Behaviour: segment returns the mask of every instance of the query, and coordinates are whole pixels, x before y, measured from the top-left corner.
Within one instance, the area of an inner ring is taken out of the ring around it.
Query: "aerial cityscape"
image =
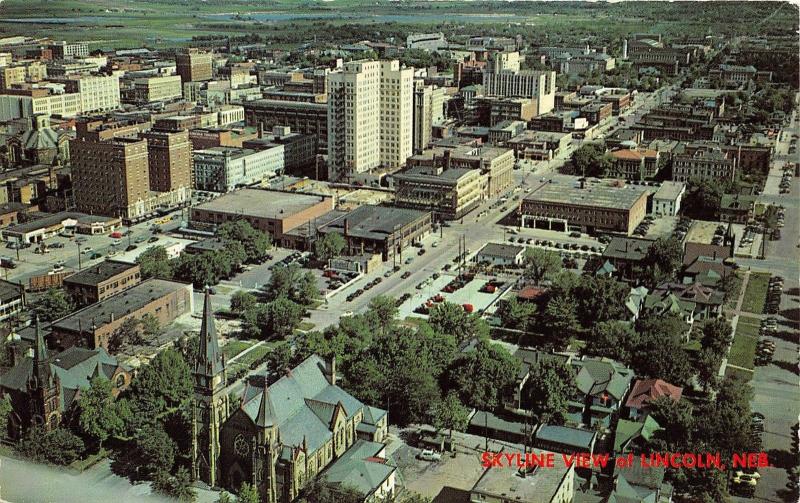
[[[800,154],[800,7],[791,2],[604,2],[364,0],[0,0],[0,503],[694,503],[795,502],[800,500]]]

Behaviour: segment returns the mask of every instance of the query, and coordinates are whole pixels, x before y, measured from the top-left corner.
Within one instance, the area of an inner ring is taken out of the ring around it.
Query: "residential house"
[[[621,280],[632,282],[637,280],[640,276],[640,272],[643,268],[650,247],[654,242],[650,239],[614,236],[606,247],[600,259],[606,261],[614,267],[615,273],[615,277]]]
[[[630,387],[635,372],[620,363],[607,358],[591,358],[585,356],[578,360],[574,358],[571,363],[576,375],[575,380],[576,386],[573,397],[569,404],[570,413],[569,418],[574,421],[591,427],[599,424],[604,427],[609,427],[612,414],[619,409]]]
[[[635,421],[620,419],[617,424],[614,437],[613,450],[614,454],[618,455],[631,452],[638,453],[648,450],[649,445],[657,431],[663,430],[657,421],[648,415],[641,421]]]
[[[660,379],[637,379],[634,383],[633,387],[625,404],[630,419],[637,420],[647,413],[650,402],[659,398],[668,397],[677,402],[681,397],[683,392],[683,388],[671,384]]]

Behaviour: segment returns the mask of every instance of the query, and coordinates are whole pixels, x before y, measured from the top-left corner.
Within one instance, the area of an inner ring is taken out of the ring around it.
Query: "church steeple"
[[[49,386],[51,375],[47,349],[41,329],[38,315],[35,319],[35,335],[32,359],[33,363],[31,388],[45,387]]]
[[[226,381],[225,362],[218,343],[211,304],[210,291],[206,289],[205,294],[202,321],[197,359],[194,363],[194,377],[195,383],[193,405],[193,452],[192,463],[194,477],[205,482],[214,488],[219,479],[218,459],[220,454],[220,435],[223,424],[228,419],[229,407],[228,395],[225,390]]]
[[[224,371],[225,366],[222,354],[219,348],[211,303],[209,288],[205,290],[203,313],[200,335],[198,358],[195,364],[195,374],[210,377],[216,376]]]

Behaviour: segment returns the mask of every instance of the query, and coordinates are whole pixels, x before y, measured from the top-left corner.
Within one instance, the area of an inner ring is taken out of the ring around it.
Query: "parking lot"
[[[411,316],[427,318],[427,313],[417,310],[430,299],[437,298],[428,302],[430,308],[443,301],[463,305],[470,305],[475,312],[481,312],[498,299],[502,293],[509,285],[505,282],[491,292],[484,288],[487,283],[487,277],[476,277],[460,288],[451,292],[442,290],[456,278],[456,274],[445,273],[436,278],[430,277],[417,284],[417,291],[411,294],[411,298],[405,301],[399,308],[399,315],[401,319]]]

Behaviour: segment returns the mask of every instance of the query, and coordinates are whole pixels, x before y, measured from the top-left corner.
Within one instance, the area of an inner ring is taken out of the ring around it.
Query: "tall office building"
[[[412,107],[413,97],[413,68],[401,68],[398,60],[381,61],[380,86],[380,106],[379,110],[380,126],[380,164],[382,168],[395,169],[404,166],[407,158],[412,155],[413,117]]]
[[[76,93],[80,94],[81,110],[84,113],[89,112],[113,110],[120,107],[120,98],[119,75],[74,75],[65,78],[61,81],[65,84],[65,91],[68,93]]]
[[[398,60],[380,62],[376,61],[355,61],[346,63],[341,71],[329,75],[328,118],[328,157],[329,179],[336,180],[360,173],[364,173],[379,167],[396,168],[403,165],[412,152],[413,116],[413,68],[401,68]]]
[[[77,209],[82,212],[97,215],[120,217],[124,219],[138,217],[141,213],[141,207],[149,197],[148,149],[146,140],[141,139],[117,137],[109,140],[98,141],[93,138],[79,136],[70,142],[70,153],[72,168],[72,177]]]
[[[553,110],[555,102],[556,78],[556,71],[550,71],[520,70],[519,52],[498,52],[493,55],[483,72],[483,79],[484,93],[488,95],[533,98],[538,102],[537,115],[548,113]]]
[[[186,52],[176,54],[176,70],[183,83],[187,82],[206,81],[212,79],[212,53],[202,52],[190,47]]]
[[[192,187],[192,146],[189,140],[188,130],[175,131],[151,130],[141,135],[147,142],[148,149],[149,183],[150,190],[158,192],[165,192]]]
[[[423,79],[415,79],[414,84],[413,109],[413,149],[416,154],[427,148],[431,142],[432,138],[432,130],[434,125],[440,124],[444,121],[445,89],[434,85],[425,85]]]

